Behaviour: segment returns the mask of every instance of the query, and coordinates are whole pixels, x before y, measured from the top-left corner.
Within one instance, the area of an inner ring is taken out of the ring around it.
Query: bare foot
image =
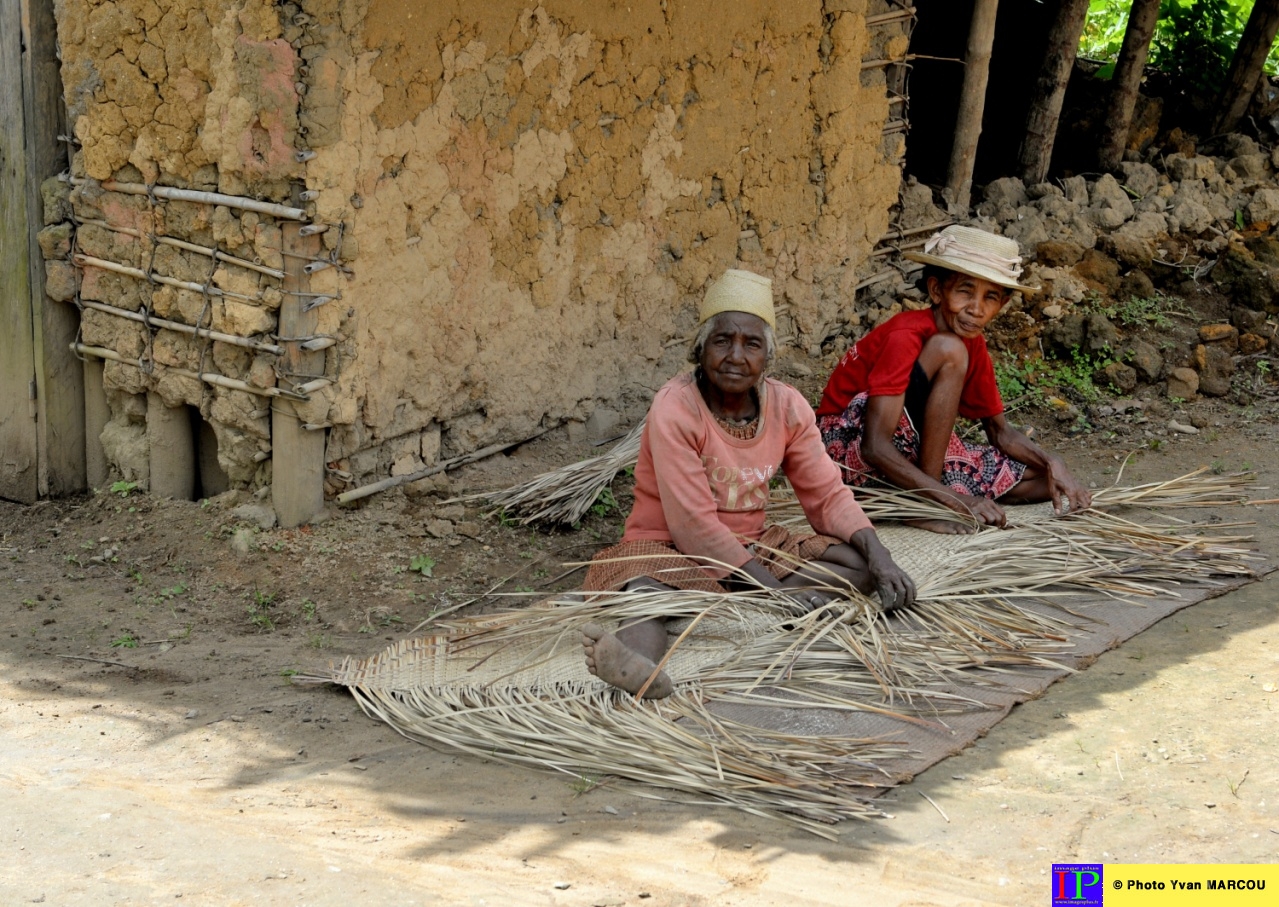
[[[582,638],[588,670],[605,682],[634,694],[638,691],[653,672],[656,666],[654,662],[626,646],[613,635],[594,622],[584,624]],[[649,686],[644,695],[644,699],[658,699],[668,697],[673,691],[673,684],[663,670]]]
[[[905,520],[906,525],[941,534],[974,534],[979,528],[967,523],[941,519]]]

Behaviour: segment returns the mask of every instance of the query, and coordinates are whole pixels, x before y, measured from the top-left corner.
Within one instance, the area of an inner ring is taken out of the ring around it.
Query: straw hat
[[[1009,289],[1035,293],[1037,288],[1022,285],[1018,283],[1022,269],[1019,247],[1015,240],[970,227],[951,225],[930,237],[921,252],[904,252],[905,258],[987,280]]]
[[[776,328],[771,279],[741,269],[729,269],[708,288],[699,306],[698,318],[699,326],[712,317],[723,312],[742,312],[758,316],[771,327]]]

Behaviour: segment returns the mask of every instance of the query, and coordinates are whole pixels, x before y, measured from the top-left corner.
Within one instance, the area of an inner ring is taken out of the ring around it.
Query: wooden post
[[[1108,172],[1117,170],[1125,152],[1133,114],[1152,38],[1159,16],[1161,0],[1133,0],[1123,43],[1112,79],[1109,106],[1098,153],[1099,168]]]
[[[83,373],[85,413],[84,418],[86,439],[85,448],[86,470],[86,481],[89,488],[103,488],[109,476],[109,466],[101,439],[102,433],[111,417],[103,383],[104,361],[94,358],[85,358],[82,364]]]
[[[197,468],[195,442],[190,419],[185,406],[168,407],[158,393],[151,391],[147,393],[146,432],[149,450],[150,494],[181,500],[193,500]]]
[[[306,430],[291,401],[276,397],[272,402],[272,501],[280,527],[290,528],[307,523],[323,510],[324,459],[326,436],[323,430]],[[318,326],[318,311],[303,312],[303,298],[295,294],[309,291],[309,275],[303,270],[309,258],[319,257],[321,239],[319,235],[301,236],[302,224],[286,223],[282,225],[285,272],[282,287],[284,298],[279,311],[278,335],[284,351],[280,358],[281,368],[294,375],[321,375],[326,354],[304,351],[296,339],[312,336]]]
[[[971,21],[965,60],[965,70],[948,173],[947,185],[951,201],[963,210],[967,210],[970,200],[976,152],[981,132],[989,70],[999,0],[976,0]]]
[[[1090,0],[1060,0],[1058,13],[1050,30],[1044,56],[1044,64],[1039,75],[1019,155],[1020,176],[1027,185],[1043,182],[1048,172],[1064,97],[1077,54],[1080,39]]]
[[[23,107],[23,46],[22,5],[20,0],[0,0],[0,497],[32,504],[39,494],[36,414],[36,372],[31,301],[31,246],[26,240],[29,232],[27,223],[29,174],[25,138],[25,113]]]
[[[28,169],[27,197],[30,287],[35,348],[38,412],[37,435],[40,495],[64,496],[87,488],[82,365],[68,348],[78,333],[79,315],[74,308],[50,300],[44,293],[45,271],[36,236],[43,225],[41,182],[66,168],[65,148],[57,136],[65,130],[53,0],[21,0],[26,47],[23,57],[23,91]]]
[[[1245,114],[1255,91],[1267,57],[1279,31],[1279,0],[1256,0],[1227,75],[1218,106],[1218,116],[1214,119],[1213,132],[1218,135],[1233,130]]]

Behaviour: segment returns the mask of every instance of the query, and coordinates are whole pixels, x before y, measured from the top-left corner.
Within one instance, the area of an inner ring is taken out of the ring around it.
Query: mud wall
[[[720,270],[738,264],[774,277],[781,335],[802,351],[816,349],[846,313],[860,269],[897,198],[903,137],[883,134],[888,109],[882,60],[902,58],[907,43],[902,22],[866,24],[890,7],[881,0],[119,0],[57,4],[67,101],[76,137],[75,173],[95,180],[136,180],[286,201],[303,199],[317,221],[334,225],[324,242],[336,265],[312,276],[312,289],[337,300],[322,307],[320,331],[339,338],[325,369],[335,382],[313,396],[311,421],[328,425],[333,488],[404,472],[554,422],[597,425],[639,416],[653,390],[679,368],[699,293]],[[82,220],[145,216],[142,233],[161,217],[166,232],[256,260],[280,260],[278,224],[228,209],[123,198],[86,186],[71,194]],[[244,464],[249,439],[268,447],[260,402],[236,391],[189,387],[171,397],[200,407],[219,433],[236,483],[269,478]],[[199,318],[205,300],[85,272],[80,290],[97,283],[127,309],[152,304],[181,319]],[[243,291],[234,333],[271,332],[276,304],[269,279],[227,266],[219,278]],[[218,367],[244,381],[280,382],[268,358],[223,350]],[[155,387],[161,374],[108,365],[107,387],[132,394]],[[157,340],[114,321],[87,342],[158,349]],[[136,424],[136,403],[114,402],[114,418]],[[143,258],[145,242],[126,242],[114,252]],[[208,274],[205,262],[189,262],[191,273]]]

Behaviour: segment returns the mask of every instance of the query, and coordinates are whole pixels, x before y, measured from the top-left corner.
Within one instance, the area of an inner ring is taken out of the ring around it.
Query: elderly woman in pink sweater
[[[911,579],[895,564],[825,450],[810,405],[796,389],[763,374],[775,351],[771,280],[746,271],[730,269],[710,287],[699,309],[700,328],[689,355],[696,371],[673,378],[656,394],[648,416],[635,473],[634,504],[620,543],[597,554],[582,588],[588,591],[697,589],[711,591],[762,586],[784,590],[803,607],[820,607],[836,595],[831,586],[837,577],[864,594],[876,589],[885,610],[911,605],[916,593]],[[593,622],[582,629],[588,669],[605,681],[635,694],[649,679],[668,646],[664,619],[650,619],[609,633]],[[796,535],[779,526],[764,526],[770,481],[784,471],[816,535]],[[647,687],[645,698],[661,698],[673,692],[673,682],[661,671]]]

